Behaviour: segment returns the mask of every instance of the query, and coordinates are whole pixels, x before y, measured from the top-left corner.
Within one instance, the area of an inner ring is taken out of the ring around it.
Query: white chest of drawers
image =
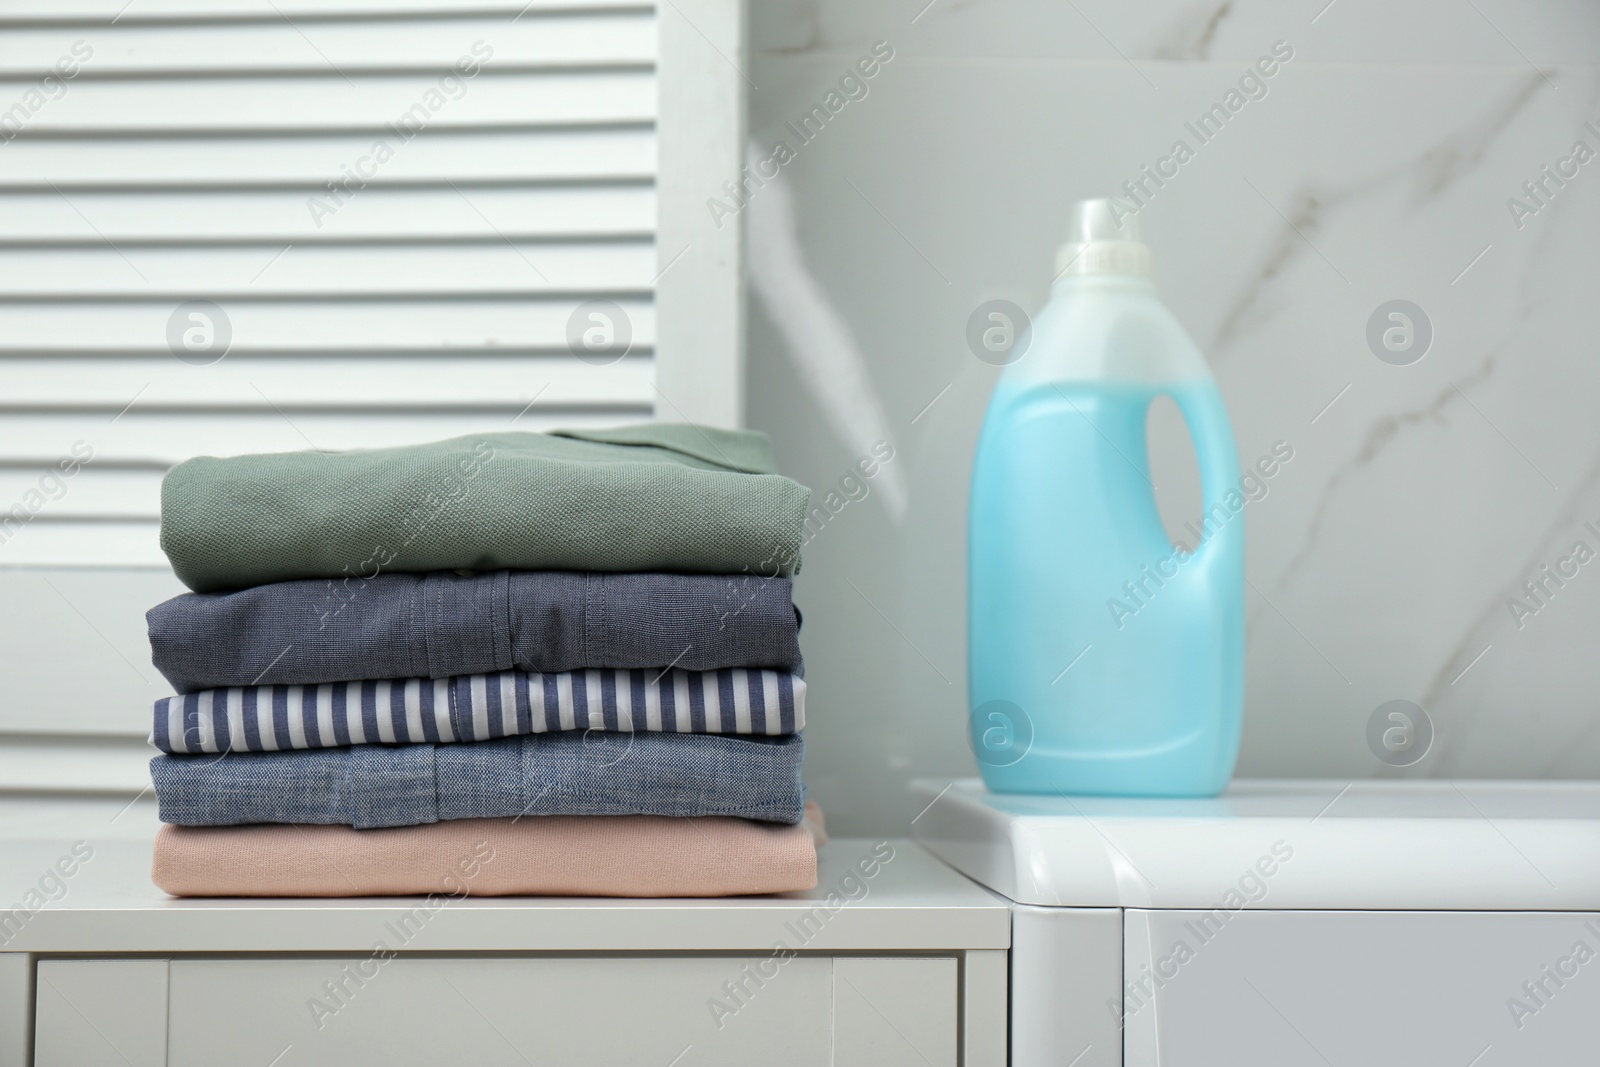
[[[429,907],[419,898],[331,900],[172,900],[148,883],[152,815],[143,803],[119,816],[117,803],[10,801],[0,804],[0,906],[23,909],[0,913],[0,1063],[121,1067],[391,1063],[730,1065],[1000,1065],[1005,1062],[1007,957],[1011,920],[1007,905],[904,840],[887,842],[894,855],[866,879],[854,868],[883,842],[838,840],[824,845],[819,886],[809,893],[721,900],[467,899]],[[89,860],[57,866],[80,840],[93,850]],[[48,902],[35,910],[26,906],[30,890]]]

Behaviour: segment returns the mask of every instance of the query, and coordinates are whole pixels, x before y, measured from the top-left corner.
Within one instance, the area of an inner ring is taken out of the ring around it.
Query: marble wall
[[[904,785],[912,776],[974,773],[965,738],[965,505],[973,444],[996,369],[973,357],[963,334],[974,307],[1000,297],[1035,310],[1044,300],[1069,201],[1114,192],[1187,141],[1192,153],[1140,211],[1163,297],[1210,357],[1247,462],[1284,440],[1295,453],[1248,514],[1248,693],[1241,775],[1587,777],[1600,773],[1600,557],[1600,376],[1595,317],[1600,261],[1600,165],[1574,144],[1600,152],[1600,9],[1582,0],[1337,0],[1114,3],[1110,0],[755,0],[749,65],[752,157],[769,158],[783,141],[781,176],[747,196],[751,281],[750,422],[770,433],[786,471],[848,502],[809,544],[797,594],[807,618],[809,782],[841,833],[902,832],[912,814]],[[1375,756],[1367,730],[1376,708],[1395,699],[1421,706],[1435,735],[1424,757],[1401,769]],[[1196,509],[1180,422],[1164,412],[1151,428],[1163,506],[1174,519]],[[1420,307],[1432,339],[1397,356],[1368,343],[1368,320],[1394,299]],[[1204,143],[1185,126],[1227,96],[1275,46],[1293,56],[1243,87],[1244,103]],[[880,441],[894,452],[869,480],[849,478]],[[827,123],[799,121],[832,102]]]

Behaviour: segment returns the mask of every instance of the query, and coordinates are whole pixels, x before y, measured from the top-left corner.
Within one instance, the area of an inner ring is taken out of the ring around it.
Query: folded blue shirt
[[[154,757],[151,772],[162,822],[196,826],[262,823],[321,824],[374,828],[488,817],[649,814],[683,817],[721,815],[792,824],[802,821],[805,791],[800,777],[804,750],[800,734],[774,739],[705,734],[620,733],[567,731],[461,744],[371,745],[279,753]]]
[[[153,662],[179,692],[262,684],[299,684],[383,678],[439,678],[515,669],[551,673],[591,668],[676,668],[699,671],[733,667],[761,667],[800,673],[799,620],[788,578],[637,573],[606,574],[559,571],[500,571],[471,575],[445,571],[422,574],[387,572],[368,578],[284,581],[226,593],[183,594],[147,612]]]

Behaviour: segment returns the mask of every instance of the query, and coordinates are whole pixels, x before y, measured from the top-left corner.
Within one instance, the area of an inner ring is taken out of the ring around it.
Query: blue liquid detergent
[[[1238,754],[1243,700],[1243,516],[1236,447],[1222,398],[1202,357],[1136,269],[1149,261],[1145,247],[1129,240],[1127,222],[1106,242],[1104,220],[1091,217],[1073,251],[1088,245],[1090,263],[1058,281],[1021,358],[1006,368],[990,402],[977,451],[970,504],[969,675],[973,743],[987,786],[1001,792],[1169,796],[1213,796],[1227,784]],[[1162,394],[1178,403],[1194,438],[1204,497],[1203,541],[1175,547],[1163,529],[1150,478],[1145,426],[1151,402]]]

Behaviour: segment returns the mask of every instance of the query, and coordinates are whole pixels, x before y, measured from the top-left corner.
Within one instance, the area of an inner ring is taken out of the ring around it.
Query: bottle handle
[[[1193,548],[1195,558],[1203,563],[1215,554],[1217,545],[1236,545],[1242,551],[1244,532],[1243,510],[1246,499],[1241,491],[1241,471],[1234,437],[1226,409],[1213,385],[1209,395],[1190,390],[1161,390],[1177,404],[1184,417],[1192,440],[1199,469],[1202,493],[1202,512],[1199,524],[1202,538]],[[1238,507],[1230,507],[1230,493]]]

